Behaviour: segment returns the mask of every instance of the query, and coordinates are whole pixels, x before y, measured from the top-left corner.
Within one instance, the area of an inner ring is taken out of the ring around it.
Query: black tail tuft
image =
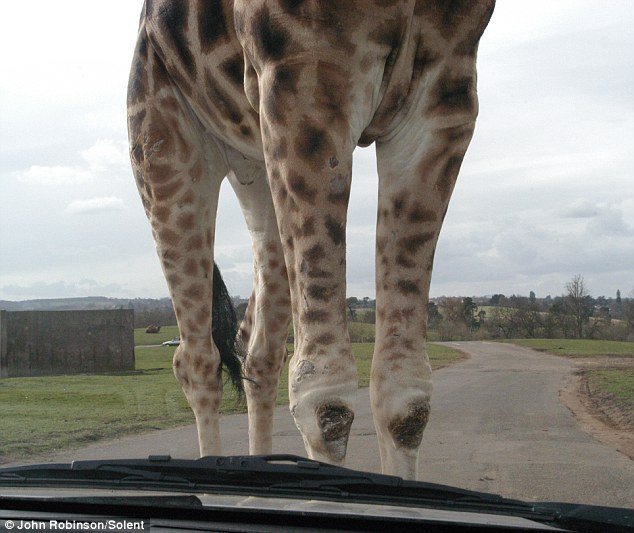
[[[246,353],[237,336],[239,326],[235,311],[230,296],[216,264],[214,262],[213,283],[212,324],[212,338],[220,353],[221,366],[228,374],[230,382],[236,391],[239,399],[243,399],[244,391],[242,366]]]

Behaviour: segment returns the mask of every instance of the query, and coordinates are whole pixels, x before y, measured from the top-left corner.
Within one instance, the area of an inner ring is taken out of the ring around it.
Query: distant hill
[[[114,298],[96,296],[92,297],[63,298],[49,299],[38,299],[19,301],[0,300],[0,310],[15,311],[82,310],[109,309],[133,309],[137,311],[144,311],[160,309],[172,309],[172,304],[169,298],[154,299],[150,298]],[[238,297],[231,297],[235,307],[236,306],[249,300]]]
[[[62,298],[52,299],[39,299],[20,301],[14,301],[0,300],[0,310],[15,311],[19,311],[36,310],[40,311],[55,310],[84,310],[107,309],[130,309],[141,310],[150,309],[171,308],[171,300],[168,298],[157,299],[141,298],[130,299],[114,298],[96,296],[94,297]]]
[[[156,299],[146,298],[137,298],[131,299],[102,297],[96,296],[94,297],[60,298],[54,299],[39,299],[20,301],[14,301],[0,300],[0,310],[13,311],[55,311],[78,310],[127,309],[134,309],[134,327],[146,327],[150,325],[176,325],[176,321],[171,300],[167,298]],[[248,300],[237,297],[231,297],[235,307],[241,304],[245,307]]]

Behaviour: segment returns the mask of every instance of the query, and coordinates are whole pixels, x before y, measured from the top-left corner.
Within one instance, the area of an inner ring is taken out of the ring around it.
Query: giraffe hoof
[[[354,412],[341,403],[335,404],[324,404],[319,407],[315,411],[319,428],[321,432],[324,443],[326,454],[338,463],[345,459],[350,428],[354,418]]]
[[[409,403],[408,410],[406,415],[402,417],[397,417],[393,419],[388,428],[398,446],[406,448],[417,448],[420,444],[422,440],[423,432],[428,422],[430,411],[429,401],[425,400],[420,400]]]

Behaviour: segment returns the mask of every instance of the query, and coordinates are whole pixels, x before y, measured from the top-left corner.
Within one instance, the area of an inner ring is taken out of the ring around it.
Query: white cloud
[[[57,186],[86,184],[101,179],[110,180],[114,178],[121,177],[128,179],[131,173],[130,164],[126,142],[109,139],[98,139],[91,147],[80,151],[79,155],[84,163],[80,165],[67,166],[59,165],[55,166],[37,165],[32,165],[26,170],[13,173],[19,182],[34,184]]]
[[[70,203],[64,211],[67,214],[82,214],[80,215],[116,211],[121,211],[124,207],[124,203],[122,199],[115,197],[98,197],[85,200],[77,200]]]
[[[50,166],[32,165],[28,170],[17,173],[17,179],[22,182],[47,185],[74,185],[89,182],[92,178],[91,173],[86,169],[76,166]]]
[[[88,165],[91,171],[98,173],[108,172],[114,169],[122,169],[129,170],[130,164],[126,142],[119,142],[109,139],[99,139],[88,149],[81,151],[81,155]]]
[[[622,211],[611,207],[607,207],[602,210],[599,216],[592,220],[588,224],[588,232],[599,237],[620,236],[630,236],[634,235],[634,229],[624,219],[624,215]],[[630,247],[634,244],[630,238]]]
[[[562,215],[567,218],[593,218],[599,214],[599,208],[586,199],[578,199],[571,203],[562,210]]]
[[[7,285],[0,287],[0,294],[5,298],[20,300],[27,299],[69,297],[80,297],[101,295],[106,296],[121,293],[125,291],[125,287],[116,283],[104,283],[91,279],[81,279],[77,281],[36,282],[22,285]]]

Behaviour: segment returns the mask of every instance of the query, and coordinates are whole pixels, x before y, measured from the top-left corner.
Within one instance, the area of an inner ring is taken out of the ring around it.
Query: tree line
[[[527,296],[495,294],[489,298],[447,297],[436,299],[428,303],[428,337],[433,340],[458,340],[494,338],[579,338],[625,340],[634,341],[634,292],[630,298],[622,298],[619,290],[614,298],[596,297],[591,296],[582,275],[577,275],[565,285],[565,291],[561,296],[538,298],[532,290]],[[128,305],[135,308],[135,327],[146,327],[150,325],[176,325],[176,319],[169,300],[165,299],[156,307],[143,302]],[[367,297],[362,298],[350,297],[346,300],[349,321],[374,324],[376,319],[376,301]],[[235,298],[234,304],[239,320],[243,317],[248,301]]]
[[[476,338],[578,338],[617,340],[634,340],[634,298],[622,298],[619,290],[615,298],[591,297],[582,275],[577,275],[565,285],[565,294],[552,298],[537,299],[532,291],[528,297],[514,295],[508,298],[500,294],[494,295],[484,307],[476,305],[472,298],[446,298],[436,303],[429,303],[428,329],[441,340]]]

